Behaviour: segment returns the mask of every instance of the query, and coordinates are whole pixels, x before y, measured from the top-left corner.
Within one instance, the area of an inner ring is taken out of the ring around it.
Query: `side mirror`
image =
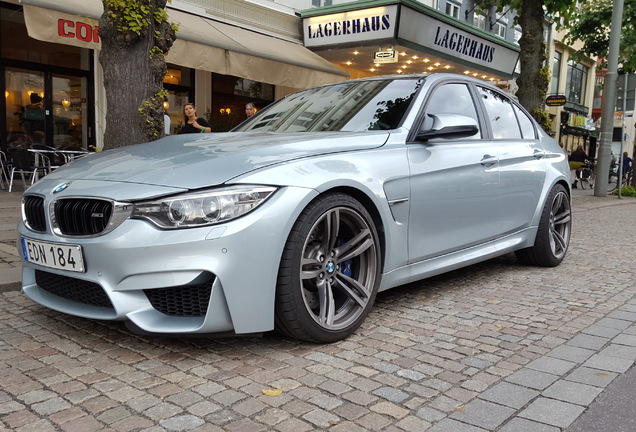
[[[479,129],[476,120],[471,117],[455,114],[428,114],[432,119],[432,126],[428,129],[424,130],[420,130],[416,136],[416,140],[426,141],[435,138],[443,138],[448,139],[469,137],[478,133]],[[430,121],[426,121],[423,125],[430,125]]]

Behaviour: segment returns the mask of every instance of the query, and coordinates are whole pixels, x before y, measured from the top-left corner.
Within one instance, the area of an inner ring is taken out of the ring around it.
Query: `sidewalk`
[[[19,290],[21,286],[21,258],[16,247],[16,229],[21,217],[21,213],[20,204],[23,191],[21,187],[18,187],[10,193],[6,190],[0,189],[0,292],[12,290]]]
[[[21,258],[16,247],[16,228],[21,216],[20,203],[23,190],[19,188],[10,193],[5,190],[0,190],[0,292],[21,289]],[[616,196],[610,195],[606,197],[595,197],[593,190],[573,189],[573,212],[583,211],[596,208],[633,202],[636,198],[624,197],[620,199]]]

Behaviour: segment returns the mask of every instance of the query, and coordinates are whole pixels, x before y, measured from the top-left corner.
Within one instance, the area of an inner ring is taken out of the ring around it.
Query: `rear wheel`
[[[340,193],[334,193],[317,198],[301,213],[288,238],[279,269],[275,314],[276,329],[286,335],[312,342],[328,343],[344,339],[359,327],[372,307],[380,281],[381,267],[381,254],[377,231],[370,215],[362,205],[350,196]]]
[[[618,185],[618,175],[614,173],[610,173],[609,179],[608,182],[608,187],[607,192],[608,194],[613,192],[617,189]]]
[[[553,267],[559,265],[565,257],[569,244],[572,224],[570,199],[565,188],[561,185],[555,185],[549,195],[542,213],[534,246],[524,249],[516,251],[516,255],[519,261],[525,264],[549,267]]]

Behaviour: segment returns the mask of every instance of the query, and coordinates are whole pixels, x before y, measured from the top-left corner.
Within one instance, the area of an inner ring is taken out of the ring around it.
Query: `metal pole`
[[[599,142],[599,152],[597,168],[597,179],[594,189],[594,195],[598,197],[607,196],[607,190],[609,175],[611,152],[611,145],[616,98],[616,87],[619,51],[620,45],[621,27],[623,12],[623,0],[613,0],[613,6],[612,19],[610,37],[607,72],[605,78],[602,105],[601,130]]]
[[[625,76],[623,88],[622,118],[621,131],[621,147],[618,158],[618,180],[617,184],[618,188],[618,198],[621,199],[622,197],[622,184],[623,164],[622,155],[624,150],[625,136],[625,119],[627,104],[626,106],[627,92],[627,88],[629,80],[629,73],[626,73]]]

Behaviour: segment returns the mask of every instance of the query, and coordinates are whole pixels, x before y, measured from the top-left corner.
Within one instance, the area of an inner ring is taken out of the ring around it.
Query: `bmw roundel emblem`
[[[57,194],[57,193],[61,192],[67,188],[68,188],[69,184],[70,183],[64,183],[55,187],[52,191],[53,194]]]

